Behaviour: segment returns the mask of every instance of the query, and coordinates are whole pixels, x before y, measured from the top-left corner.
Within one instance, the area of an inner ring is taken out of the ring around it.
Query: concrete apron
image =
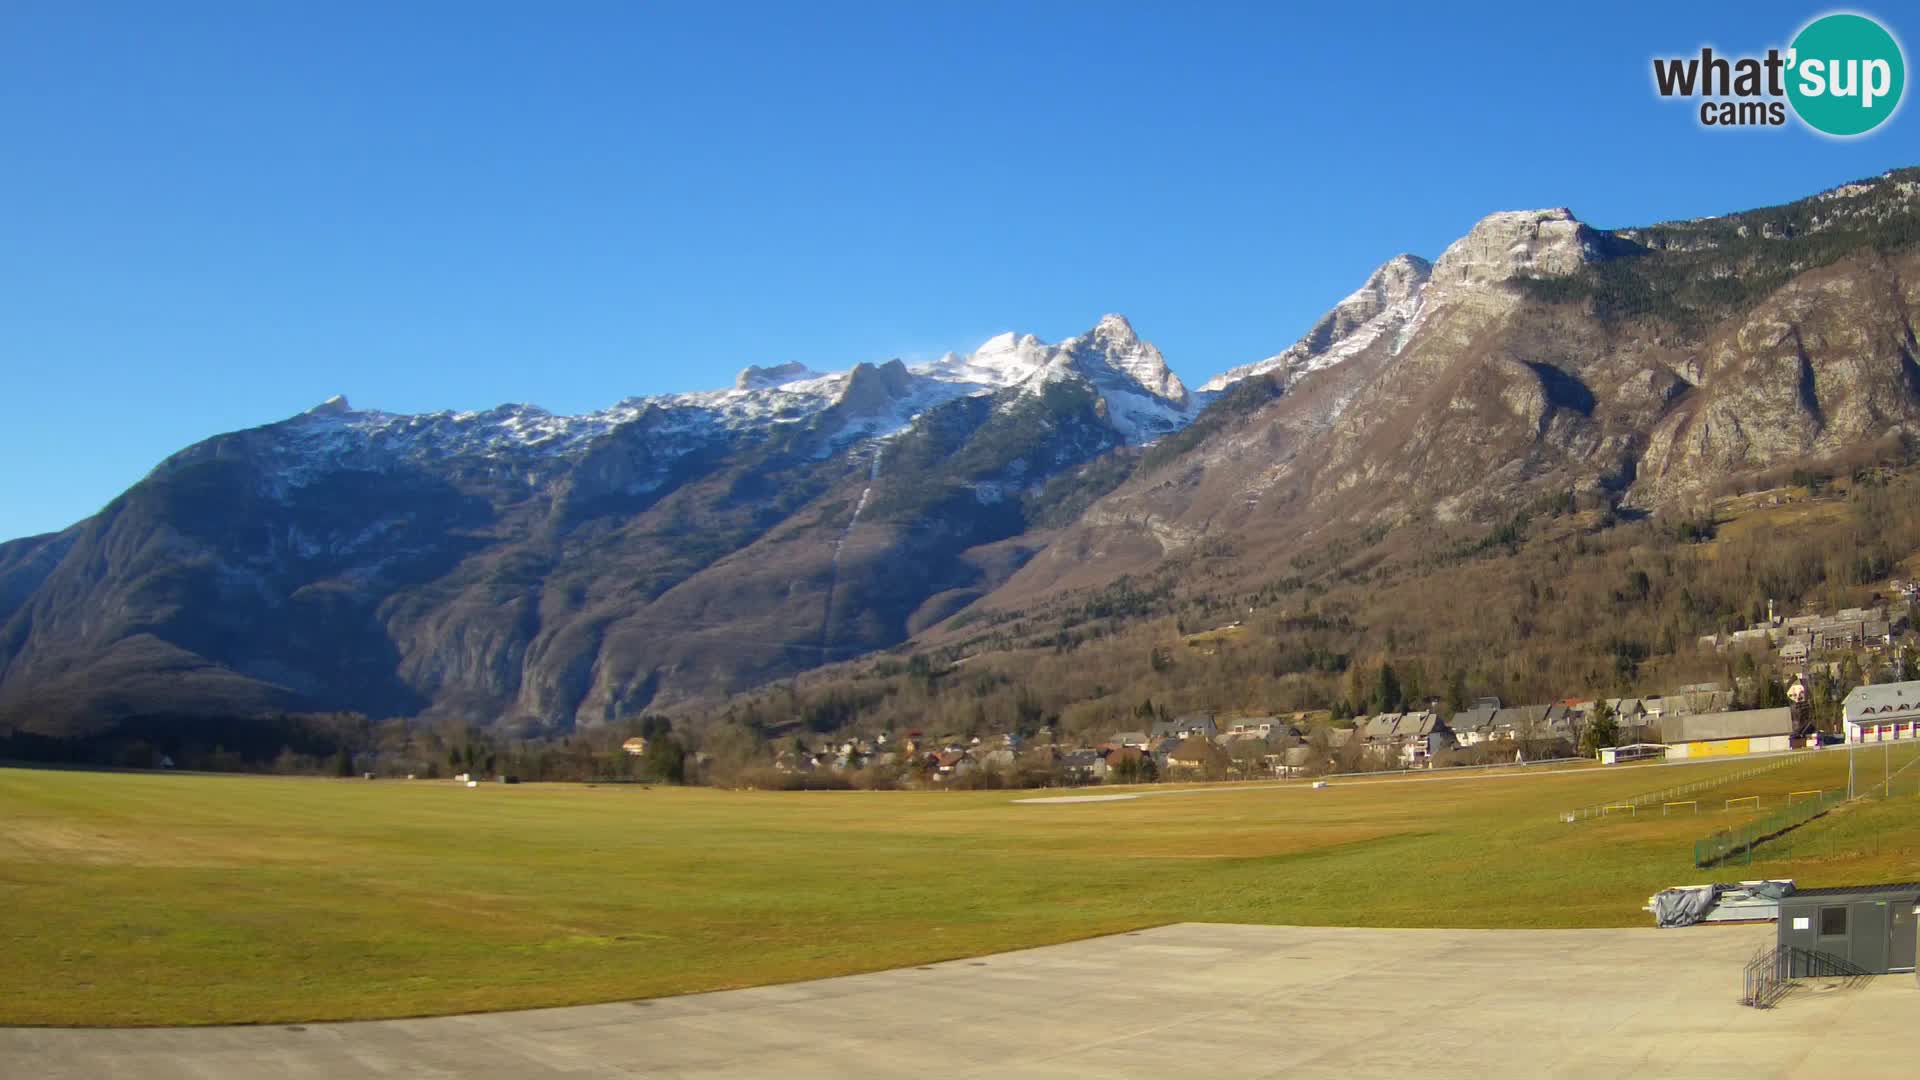
[[[1775,934],[1772,924],[1564,931],[1411,930],[1185,924],[969,960],[805,983],[606,1005],[402,1021],[180,1029],[0,1029],[0,1078],[270,1078],[717,1077],[1716,1077],[1910,1077],[1919,997],[1912,976],[1883,977],[1844,993],[1808,989],[1763,1012],[1738,1005],[1742,965]]]

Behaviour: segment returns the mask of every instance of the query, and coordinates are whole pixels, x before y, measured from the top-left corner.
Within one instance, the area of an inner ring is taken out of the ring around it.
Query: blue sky
[[[0,351],[0,538],[56,529],[90,514],[170,452],[210,434],[280,419],[340,392],[362,407],[419,412],[524,401],[576,413],[631,395],[724,386],[743,365],[800,360],[820,368],[969,347],[1007,328],[1064,338],[1119,310],[1192,382],[1283,348],[1381,262],[1402,250],[1433,256],[1488,211],[1562,204],[1601,227],[1709,214],[1783,201],[1920,159],[1920,123],[1910,105],[1872,137],[1840,143],[1799,130],[1702,131],[1687,105],[1653,97],[1649,57],[1782,45],[1821,5],[1409,5],[1334,5],[1303,15],[1276,5],[918,4],[274,3],[11,3],[0,7]],[[1920,35],[1920,19],[1877,8],[1896,34]]]

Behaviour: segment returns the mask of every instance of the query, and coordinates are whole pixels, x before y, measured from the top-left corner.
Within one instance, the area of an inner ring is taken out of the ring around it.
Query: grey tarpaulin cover
[[[1778,900],[1794,891],[1793,882],[1786,880],[1734,884],[1720,884],[1671,888],[1654,895],[1650,906],[1659,927],[1687,926],[1701,921],[1713,913],[1717,905],[1724,904],[1729,906],[1722,918],[1776,918]]]
[[[1658,927],[1677,927],[1691,925],[1700,921],[1711,911],[1723,886],[1715,884],[1663,890],[1652,898],[1652,909]]]

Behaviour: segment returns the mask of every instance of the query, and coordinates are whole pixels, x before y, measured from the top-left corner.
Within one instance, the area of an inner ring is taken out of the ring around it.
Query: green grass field
[[[1639,905],[1660,886],[1761,874],[1823,884],[1920,878],[1919,767],[1883,803],[1847,808],[1762,851],[1753,870],[1695,871],[1691,841],[1743,815],[1719,812],[1722,797],[1845,785],[1843,754],[1703,793],[1702,814],[1561,823],[1560,810],[1676,784],[1739,765],[1567,770],[1521,778],[1351,782],[1312,792],[1303,783],[1158,795],[1125,802],[1022,806],[1023,793],[734,793],[695,789],[385,782],[0,770],[0,1024],[187,1024],[385,1017],[580,1003],[752,985],[923,963],[1187,920],[1383,926],[1547,927],[1648,925]]]

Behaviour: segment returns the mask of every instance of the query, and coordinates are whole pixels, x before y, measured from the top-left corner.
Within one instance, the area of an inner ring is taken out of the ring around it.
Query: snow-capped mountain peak
[[[354,409],[344,396],[335,396],[279,426],[287,433],[288,476],[295,485],[307,471],[300,462],[351,461],[358,467],[381,468],[386,461],[475,456],[497,458],[537,472],[586,453],[595,442],[639,420],[679,452],[730,433],[753,433],[833,412],[834,420],[824,431],[831,447],[901,432],[926,412],[955,399],[1010,391],[1034,395],[1060,379],[1080,379],[1104,399],[1109,420],[1127,442],[1145,442],[1186,425],[1197,407],[1155,346],[1141,340],[1124,316],[1107,315],[1086,333],[1052,345],[1031,334],[1000,333],[966,356],[950,353],[933,362],[910,367],[897,359],[881,364],[862,363],[844,372],[820,373],[799,362],[746,367],[728,389],[630,398],[608,408],[572,416],[556,415],[534,405],[510,404],[487,410],[400,414]]]
[[[1285,385],[1306,374],[1340,363],[1391,333],[1396,352],[1400,338],[1421,312],[1425,291],[1435,269],[1425,258],[1402,253],[1378,267],[1361,287],[1329,310],[1300,340],[1281,353],[1227,371],[1203,384],[1202,393],[1217,393],[1246,378],[1272,372]]]
[[[969,354],[948,353],[938,360],[916,369],[916,374],[947,382],[964,383],[995,389],[1020,384],[1048,363],[1050,347],[1032,334],[1023,335],[1007,332],[991,338]]]
[[[1119,373],[1153,395],[1178,405],[1184,405],[1187,399],[1187,391],[1183,383],[1169,369],[1161,353],[1155,346],[1140,339],[1127,319],[1120,314],[1107,314],[1087,333],[1062,345],[1076,356]]]

